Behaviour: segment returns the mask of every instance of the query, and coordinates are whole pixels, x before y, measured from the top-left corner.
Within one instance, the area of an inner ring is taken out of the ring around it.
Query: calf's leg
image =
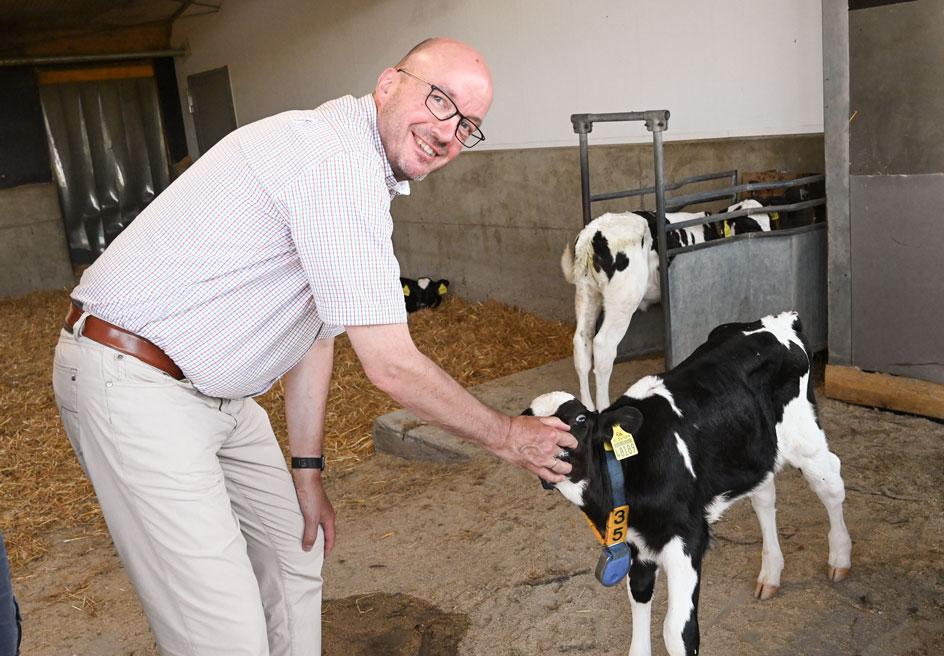
[[[808,483],[826,508],[830,523],[829,540],[828,577],[833,581],[841,581],[848,576],[851,566],[851,540],[843,517],[844,484],[840,474],[841,463],[838,457],[829,450],[825,435],[816,418],[813,404],[790,404],[785,410],[783,425],[789,429],[781,431],[778,426],[778,434],[782,432],[780,450],[787,462],[800,469]]]
[[[629,326],[631,318],[638,304],[631,304],[627,306],[616,303],[607,303],[605,294],[604,301],[604,319],[600,329],[593,340],[593,355],[596,384],[596,407],[602,411],[610,405],[609,390],[609,385],[618,346]]]
[[[602,296],[588,280],[576,283],[575,304],[575,311],[577,327],[573,338],[575,367],[579,382],[581,403],[590,411],[595,409],[590,391],[589,376],[592,364],[592,350],[597,317],[602,303]]]
[[[700,584],[700,569],[703,549],[692,553],[686,551],[686,545],[681,537],[675,537],[667,543],[662,552],[661,564],[666,573],[668,596],[668,606],[663,627],[663,636],[668,656],[696,656],[700,641],[697,615]]]
[[[628,586],[632,618],[632,640],[628,656],[651,656],[651,603],[656,577],[658,572],[656,563],[639,561],[637,551],[633,548],[633,556],[634,560],[629,573]]]
[[[778,539],[776,521],[776,492],[774,482],[774,476],[772,472],[751,494],[751,502],[759,521],[763,540],[761,569],[757,581],[754,596],[759,599],[766,600],[772,597],[779,589],[784,560]]]
[[[838,457],[826,448],[824,439],[823,449],[815,454],[805,459],[799,466],[808,483],[824,505],[829,516],[830,526],[828,537],[829,547],[828,568],[828,577],[835,582],[841,581],[848,576],[851,566],[851,539],[844,521],[843,504],[845,496],[843,480],[840,475],[840,462]]]

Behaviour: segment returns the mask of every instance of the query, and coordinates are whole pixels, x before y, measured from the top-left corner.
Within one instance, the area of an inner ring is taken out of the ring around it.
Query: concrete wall
[[[455,292],[472,299],[496,298],[548,317],[572,320],[573,289],[564,282],[558,265],[561,248],[581,228],[579,162],[569,114],[667,108],[673,113],[665,137],[668,179],[722,169],[822,171],[822,48],[820,0],[672,0],[656,3],[639,0],[541,0],[461,2],[457,0],[328,0],[324,2],[227,0],[218,13],[175,23],[171,46],[188,48],[189,55],[176,63],[184,105],[187,76],[226,65],[230,73],[237,121],[240,125],[289,108],[310,107],[342,94],[370,92],[382,67],[394,64],[409,47],[429,35],[446,34],[476,44],[490,61],[495,81],[495,103],[483,127],[488,140],[428,179],[413,185],[413,195],[394,202],[395,246],[405,274],[448,276]],[[600,191],[625,189],[652,182],[651,135],[639,124],[597,124],[590,138],[593,189]],[[615,203],[594,205],[594,212],[639,207]],[[196,155],[192,120],[184,111],[191,153]],[[661,331],[656,310],[641,320]]]
[[[939,282],[944,274],[940,256],[944,226],[944,121],[944,87],[940,68],[944,58],[944,4],[939,0],[919,0],[849,12],[849,101],[850,115],[849,154],[850,252],[848,266],[851,283],[851,303],[848,339],[852,366],[944,383],[944,343],[940,338],[940,326],[944,316],[944,299]]]
[[[917,0],[849,12],[850,109],[855,114],[851,121],[851,175],[929,174],[944,172],[944,74],[944,3],[939,0]]]
[[[855,249],[852,264],[852,362],[862,369],[906,376],[944,384],[944,345],[941,338],[944,321],[944,294],[940,288],[944,276],[944,261],[941,257],[944,229],[944,174],[851,177],[852,242]]]
[[[404,274],[413,277],[429,274],[450,279],[453,291],[469,299],[497,298],[546,317],[573,321],[573,289],[563,278],[558,261],[564,246],[582,228],[578,148],[521,149],[464,153],[447,168],[412,186],[412,195],[394,200],[392,210],[395,222],[394,241]],[[772,169],[823,171],[823,141],[821,135],[788,137],[735,139],[667,143],[665,148],[666,174],[668,181],[695,174],[736,168],[745,171]],[[591,189],[595,194],[653,184],[652,146],[639,145],[591,145]],[[594,203],[593,214],[641,208],[638,199]],[[655,209],[650,196],[644,207]]]
[[[0,190],[0,272],[0,298],[22,295],[37,290],[69,287],[74,284],[73,273],[68,253],[56,186],[50,183],[24,185]]]

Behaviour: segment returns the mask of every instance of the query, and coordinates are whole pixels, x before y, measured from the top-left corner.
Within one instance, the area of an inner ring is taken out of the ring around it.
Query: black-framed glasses
[[[431,83],[402,68],[395,70],[414,78],[430,86],[430,91],[426,99],[425,103],[431,114],[440,121],[445,121],[457,116],[459,117],[454,137],[466,148],[472,148],[486,138],[479,127],[459,111],[455,103],[442,89]]]

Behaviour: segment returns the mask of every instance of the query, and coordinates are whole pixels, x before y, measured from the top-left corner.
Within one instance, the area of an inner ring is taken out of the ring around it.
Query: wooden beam
[[[855,404],[869,406],[944,419],[944,385],[922,380],[880,373],[869,373],[854,367],[834,365],[827,365],[825,372],[825,393],[827,397]]]
[[[150,63],[140,63],[115,66],[104,66],[85,68],[39,71],[37,76],[39,85],[79,82],[148,77],[154,77],[154,69]]]

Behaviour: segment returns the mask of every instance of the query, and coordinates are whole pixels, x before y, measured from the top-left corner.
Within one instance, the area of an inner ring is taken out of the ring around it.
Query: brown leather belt
[[[184,375],[177,365],[158,347],[148,340],[89,314],[86,320],[82,332],[82,336],[138,359],[166,373],[177,380],[182,380]],[[73,302],[66,316],[64,328],[71,333],[75,324],[82,315],[82,310]]]

